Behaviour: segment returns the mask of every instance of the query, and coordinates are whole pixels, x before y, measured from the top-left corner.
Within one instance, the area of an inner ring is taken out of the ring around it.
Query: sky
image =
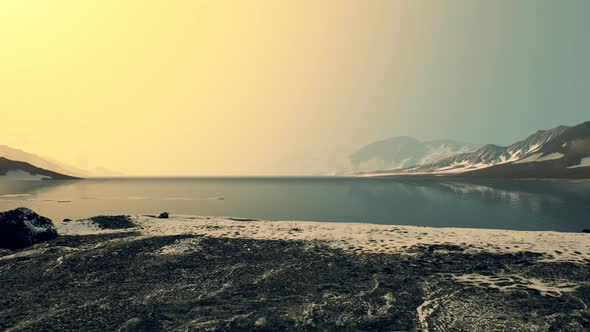
[[[131,175],[284,175],[328,173],[345,165],[347,156],[365,144],[392,136],[408,135],[423,139],[455,139],[463,142],[509,144],[539,129],[590,121],[590,40],[587,24],[590,0],[509,0],[487,1],[459,0],[426,1],[364,0],[210,0],[126,1],[0,0],[0,143],[84,168],[105,167]]]

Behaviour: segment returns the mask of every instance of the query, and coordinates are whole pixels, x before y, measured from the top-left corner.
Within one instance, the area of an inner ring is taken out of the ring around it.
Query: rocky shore
[[[590,329],[590,234],[450,229],[334,223],[294,222],[274,222],[170,215],[167,220],[151,216],[110,216],[56,224],[58,236],[23,249],[0,249],[0,331],[272,331],[281,330],[310,331],[322,330],[379,331],[405,330],[512,331],[582,331]]]

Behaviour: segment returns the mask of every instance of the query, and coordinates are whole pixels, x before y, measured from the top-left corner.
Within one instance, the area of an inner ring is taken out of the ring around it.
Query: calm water
[[[547,181],[525,180],[485,181],[454,181],[348,178],[205,178],[169,179],[118,179],[71,181],[0,181],[0,210],[25,206],[58,221],[68,217],[74,219],[103,214],[152,214],[168,211],[172,213],[214,216],[230,216],[274,220],[302,220],[356,222],[444,227],[465,227],[531,230],[579,231],[590,226],[590,181]]]

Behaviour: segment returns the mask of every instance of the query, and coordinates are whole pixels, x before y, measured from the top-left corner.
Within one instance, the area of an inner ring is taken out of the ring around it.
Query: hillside
[[[10,160],[0,156],[0,179],[25,180],[59,180],[78,179],[78,178],[37,167],[25,162]]]
[[[352,154],[349,159],[353,170],[357,172],[378,169],[396,169],[434,162],[457,154],[475,151],[479,146],[477,145],[461,143],[449,140],[421,141],[415,138],[406,136],[400,136],[368,144]]]
[[[433,175],[443,175],[457,177],[478,177],[533,178],[590,178],[590,121],[573,127],[561,126],[546,130],[540,130],[522,140],[507,146],[501,146],[489,144],[467,153],[459,153],[431,162],[419,163],[414,165],[395,169],[379,170],[357,174],[364,176]]]

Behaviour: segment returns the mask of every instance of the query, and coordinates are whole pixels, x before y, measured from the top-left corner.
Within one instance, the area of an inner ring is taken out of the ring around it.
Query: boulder
[[[127,215],[119,215],[115,216],[97,216],[87,219],[90,223],[95,225],[101,229],[127,229],[137,227],[137,225],[133,222],[131,217]]]
[[[169,218],[169,214],[168,212],[165,212],[161,213],[158,217],[158,218],[163,219],[167,219]]]
[[[5,248],[14,250],[28,247],[36,243],[53,239],[57,236],[57,231],[51,220],[45,217],[39,215],[27,208],[18,208],[18,209],[2,212],[0,214],[0,248]]]

